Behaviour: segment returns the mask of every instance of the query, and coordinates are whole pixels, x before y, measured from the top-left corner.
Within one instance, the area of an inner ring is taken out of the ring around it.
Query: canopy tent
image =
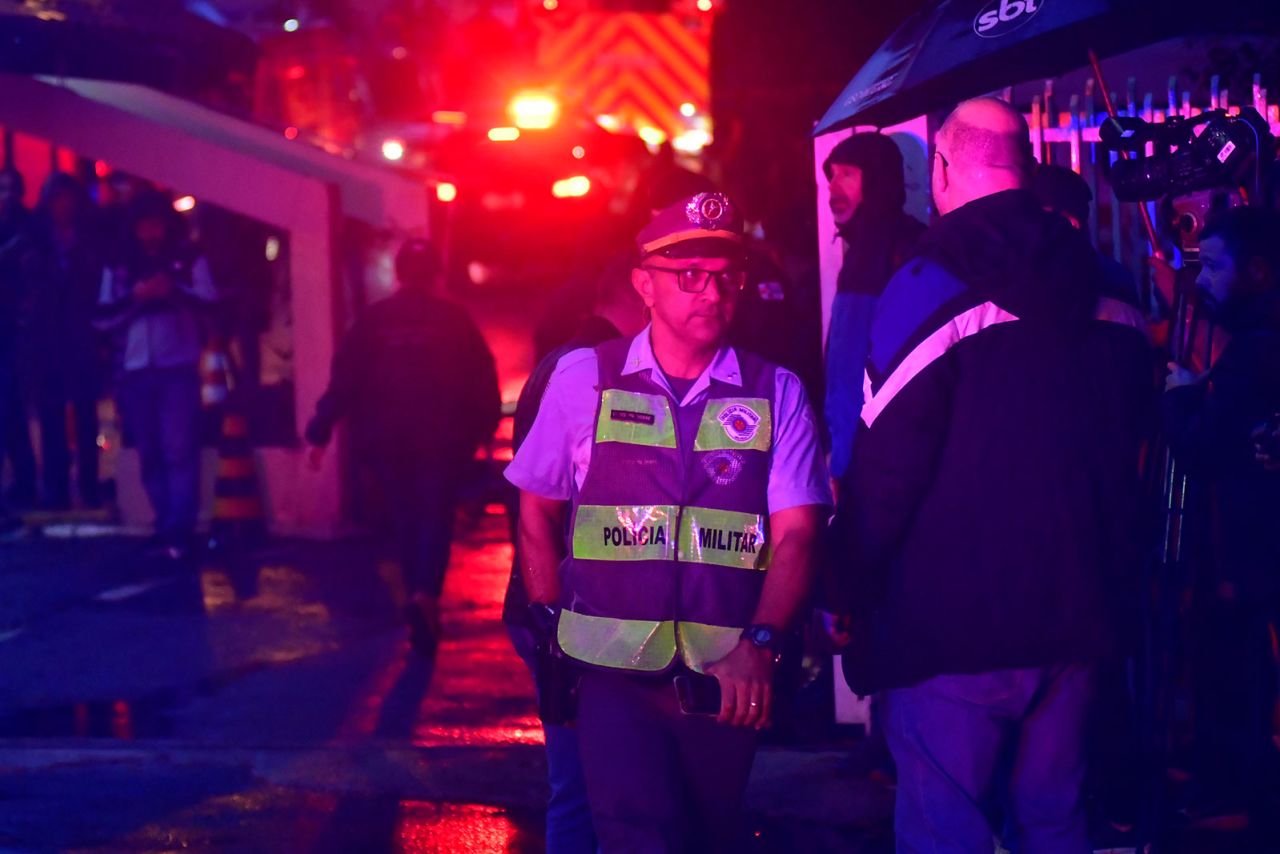
[[[295,412],[298,419],[308,418],[325,386],[337,336],[343,323],[338,247],[341,223],[348,217],[377,230],[423,236],[428,234],[429,198],[421,183],[399,174],[332,155],[272,131],[137,84],[97,80],[55,79],[0,74],[0,126],[71,150],[289,232],[294,358]],[[340,468],[332,466],[317,474],[303,473],[302,455],[295,449],[263,449],[261,459],[272,527],[281,532],[331,534],[343,524],[343,481]],[[137,485],[121,483],[122,491]]]

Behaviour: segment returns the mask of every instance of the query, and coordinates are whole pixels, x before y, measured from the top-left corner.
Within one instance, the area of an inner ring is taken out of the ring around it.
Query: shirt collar
[[[684,405],[709,388],[711,381],[715,380],[741,388],[742,382],[739,360],[733,347],[726,344],[721,347],[708,366],[695,381],[684,400],[680,401],[680,405]],[[622,371],[623,376],[649,370],[651,381],[662,387],[675,397],[652,349],[650,324],[632,340]]]

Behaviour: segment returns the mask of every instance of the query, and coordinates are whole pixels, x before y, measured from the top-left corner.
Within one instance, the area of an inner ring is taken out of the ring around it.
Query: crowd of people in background
[[[153,551],[167,557],[180,558],[190,551],[197,521],[201,408],[198,363],[218,296],[207,262],[189,239],[190,229],[166,195],[118,172],[109,183],[106,204],[96,205],[85,183],[69,173],[55,172],[46,179],[32,212],[22,205],[25,188],[21,174],[10,169],[0,173],[0,395],[0,446],[13,474],[0,508],[6,530],[21,524],[8,508],[66,510],[72,506],[71,473],[74,467],[79,506],[94,509],[104,502],[99,475],[99,401],[112,389],[127,437],[139,450],[142,481],[156,517]],[[30,428],[32,411],[39,426],[38,465]]]

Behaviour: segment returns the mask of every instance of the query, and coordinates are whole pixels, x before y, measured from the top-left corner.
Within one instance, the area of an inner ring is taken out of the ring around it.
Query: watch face
[[[774,638],[774,634],[772,630],[765,626],[753,626],[748,631],[748,636],[752,643],[758,646],[767,647],[772,645]]]

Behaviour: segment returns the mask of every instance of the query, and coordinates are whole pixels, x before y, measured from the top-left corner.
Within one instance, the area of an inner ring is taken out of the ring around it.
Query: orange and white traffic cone
[[[260,494],[256,465],[249,436],[248,422],[243,413],[233,406],[229,406],[223,417],[221,441],[219,446],[213,515],[209,545],[210,549],[251,546],[263,541],[266,533],[263,505]]]

